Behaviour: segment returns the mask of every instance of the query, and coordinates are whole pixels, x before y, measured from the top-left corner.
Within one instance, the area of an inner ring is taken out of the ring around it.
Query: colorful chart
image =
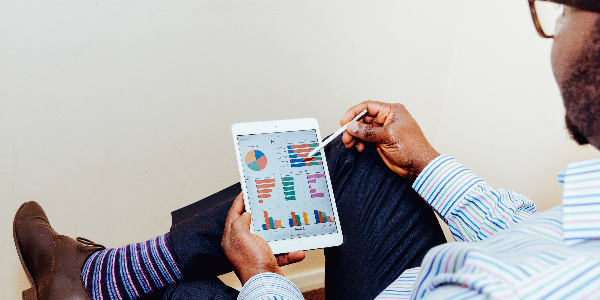
[[[314,210],[315,219],[317,224],[321,223],[334,222],[335,220],[335,218],[331,216],[327,216],[324,212],[316,210]]]
[[[281,221],[282,220],[274,220],[271,216],[270,218],[267,211],[264,211],[265,224],[262,225],[263,230],[265,230],[283,228]]]
[[[258,179],[254,182],[256,182],[257,190],[259,201],[259,203],[263,203],[265,199],[270,198],[274,187],[275,187],[275,179],[269,178],[265,179]]]
[[[267,165],[267,157],[261,151],[257,150],[252,150],[247,153],[247,154],[245,158],[245,161],[247,165],[251,170],[256,171],[260,171],[264,169]]]
[[[324,197],[325,194],[322,192],[318,192],[316,188],[320,186],[317,184],[317,180],[320,180],[325,181],[325,174],[313,174],[311,175],[307,175],[307,178],[309,186],[311,197],[311,198]],[[323,182],[324,185],[327,182]]]
[[[290,227],[301,226],[310,224],[308,220],[308,214],[305,212],[302,213],[302,218],[294,212],[291,212],[291,217],[289,220],[288,218]]]
[[[286,201],[295,200],[296,200],[296,195],[295,191],[294,178],[290,176],[286,177],[282,177],[282,183],[284,191],[284,194]]]
[[[288,145],[287,148],[290,159],[290,164],[292,168],[298,167],[302,167],[319,165],[323,165],[321,154],[319,151],[313,157],[307,158],[309,152],[318,147],[319,143],[312,143],[310,144]]]

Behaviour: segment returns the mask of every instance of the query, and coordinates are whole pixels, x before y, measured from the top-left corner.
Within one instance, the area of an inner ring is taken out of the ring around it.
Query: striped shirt
[[[441,245],[429,250],[420,267],[407,270],[380,294],[376,299],[600,299],[600,159],[571,163],[558,179],[563,185],[563,204],[538,214],[534,203],[522,195],[503,189],[494,189],[450,156],[442,155],[430,163],[413,184],[413,188],[439,213],[448,225],[457,242]],[[255,298],[245,298],[240,295],[240,299],[269,299],[265,295]],[[290,296],[281,299],[302,299],[302,295]],[[261,281],[262,274],[254,277],[255,283]],[[247,283],[242,290],[253,287]]]

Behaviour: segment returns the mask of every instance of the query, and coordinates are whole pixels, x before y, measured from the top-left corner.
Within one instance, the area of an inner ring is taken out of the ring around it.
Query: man
[[[600,183],[598,161],[575,163],[565,171],[565,204],[537,215],[535,205],[525,197],[509,191],[492,189],[480,179],[447,155],[439,155],[428,143],[417,124],[401,105],[367,102],[351,109],[340,122],[345,123],[365,107],[370,113],[363,123],[351,123],[342,140],[345,146],[357,150],[345,151],[337,144],[327,149],[345,240],[341,247],[326,249],[326,285],[328,298],[352,299],[385,298],[425,298],[429,299],[480,298],[590,298],[600,293],[600,267],[598,226],[586,215],[599,215],[593,204],[599,199],[593,183]],[[139,245],[110,250],[80,238],[87,246],[56,234],[51,228],[41,208],[33,203],[25,203],[15,217],[15,240],[26,271],[33,285],[24,295],[33,299],[113,299],[140,296],[151,290],[166,286],[165,298],[227,299],[236,294],[210,278],[232,268],[214,248],[215,240],[224,226],[222,247],[244,285],[238,298],[272,297],[295,299],[302,297],[292,283],[284,278],[278,265],[303,259],[303,253],[297,252],[275,258],[263,240],[249,233],[248,227],[250,216],[244,212],[241,196],[235,199],[224,224],[221,214],[239,190],[234,186],[192,207],[174,213],[174,225],[170,233]],[[578,143],[590,143],[600,150],[600,92],[596,88],[600,83],[600,37],[600,3],[590,1],[557,1],[568,5],[558,21],[553,50],[553,69],[565,103],[567,124]],[[431,227],[436,221],[422,204],[434,207],[449,224],[456,240],[475,243],[453,243],[429,249],[440,243],[439,228]],[[410,183],[427,203],[403,188]],[[532,9],[536,27],[547,36],[545,29],[541,28]],[[391,229],[376,225],[379,218]],[[358,217],[362,223],[350,222],[351,217]],[[375,143],[375,148],[367,147],[364,142]],[[398,176],[417,179],[413,183]],[[386,170],[378,169],[382,162],[387,166]],[[372,157],[378,155],[382,158],[379,162]],[[422,263],[419,259],[429,250]]]
[[[420,267],[407,270],[378,296],[383,299],[600,299],[600,194],[600,159],[571,163],[559,179],[564,187],[563,204],[538,215],[534,204],[522,195],[507,190],[494,190],[448,155],[439,155],[428,143],[416,123],[403,106],[368,101],[350,109],[340,122],[345,124],[364,109],[368,109],[369,117],[360,123],[352,121],[343,137],[346,148],[356,147],[359,152],[366,149],[365,142],[375,143],[377,151],[387,166],[402,177],[416,178],[413,187],[448,223],[455,238],[460,242],[441,245],[429,251]],[[559,13],[555,23],[539,23],[537,5],[550,2],[529,0],[535,27],[543,37],[555,37],[552,52],[552,67],[563,98],[566,111],[566,124],[574,139],[580,144],[590,144],[600,150],[600,1],[556,0]],[[229,214],[224,237],[224,249],[240,274],[257,266],[251,262],[232,260],[239,253],[239,249],[230,249],[229,240],[235,240],[249,249],[260,241],[247,241],[247,215],[240,215],[242,208],[238,199]],[[253,271],[240,296],[252,298],[252,292],[262,285],[263,276],[270,279],[269,285],[289,290],[290,284],[276,276],[262,275],[273,270]],[[255,252],[256,257],[270,257],[268,253],[263,256]],[[291,295],[283,298],[298,299]]]

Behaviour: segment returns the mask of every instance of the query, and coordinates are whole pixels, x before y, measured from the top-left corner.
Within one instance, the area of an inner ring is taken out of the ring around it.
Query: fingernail
[[[354,133],[358,132],[359,128],[358,123],[355,121],[353,121],[349,123],[347,127],[347,131]]]

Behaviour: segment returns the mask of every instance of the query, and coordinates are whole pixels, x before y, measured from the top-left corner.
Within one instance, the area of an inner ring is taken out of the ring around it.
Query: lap
[[[217,279],[210,279],[208,280],[188,282],[184,282],[169,286],[166,290],[161,300],[232,300],[237,299],[238,291],[226,285]]]
[[[363,153],[345,149],[339,137],[325,148],[333,188],[345,242],[341,246],[326,249],[326,291],[328,299],[372,299],[399,276],[406,269],[420,265],[422,258],[430,248],[445,242],[444,236],[432,210],[411,187],[412,182],[393,173],[383,162],[373,148],[367,148]],[[241,190],[239,183],[173,213],[173,225],[171,232],[172,242],[178,263],[183,263],[184,278],[198,280],[213,278],[232,269],[220,247],[225,216],[234,199]]]
[[[411,187],[413,181],[401,177],[390,170],[383,162],[374,148],[368,148],[360,154],[353,149],[348,150],[341,148],[332,160],[328,157],[328,161],[334,162],[330,167],[333,188],[345,242],[341,246],[325,249],[326,263],[326,287],[327,299],[372,299],[396,279],[404,270],[418,266],[429,249],[446,241],[433,210],[429,206]]]

